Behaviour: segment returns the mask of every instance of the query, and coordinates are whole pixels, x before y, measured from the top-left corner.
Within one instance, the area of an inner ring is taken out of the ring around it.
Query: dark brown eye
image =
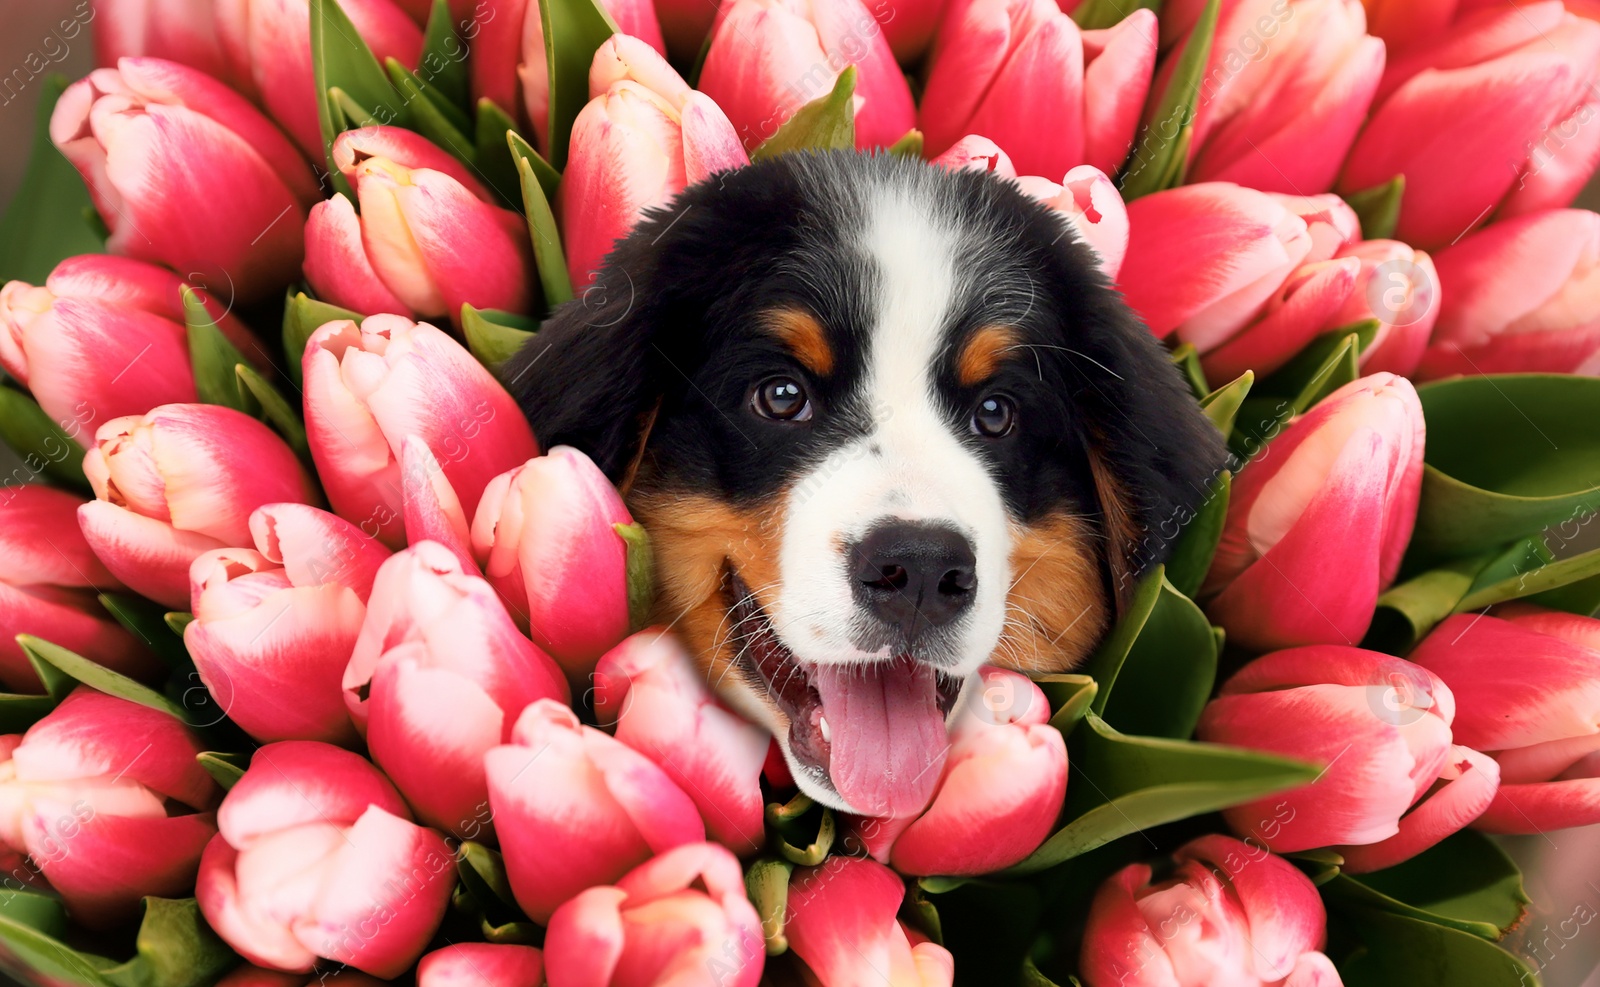
[[[1012,400],[1004,396],[994,395],[980,401],[974,411],[972,419],[972,429],[978,435],[990,438],[1000,438],[1010,433],[1015,428],[1016,414],[1016,406]]]
[[[752,407],[756,413],[767,419],[786,422],[798,422],[810,420],[812,416],[812,407],[804,386],[792,377],[771,377],[757,385],[752,396]]]

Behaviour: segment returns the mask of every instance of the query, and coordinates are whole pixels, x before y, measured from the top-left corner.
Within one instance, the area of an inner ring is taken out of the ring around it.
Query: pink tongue
[[[912,816],[926,807],[941,776],[949,744],[944,719],[938,708],[935,673],[926,666],[905,658],[869,664],[830,664],[816,666],[811,675],[830,729],[829,776],[840,795],[856,812],[870,816]]]

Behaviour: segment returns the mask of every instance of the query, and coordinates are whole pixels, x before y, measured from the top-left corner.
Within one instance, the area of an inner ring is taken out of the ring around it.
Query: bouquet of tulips
[[[0,228],[0,435],[15,451],[0,500],[0,969],[34,984],[105,987],[275,987],[396,980],[425,987],[1121,985],[1513,985],[1537,983],[1544,958],[1501,942],[1528,914],[1519,871],[1492,836],[1600,824],[1600,619],[1600,408],[1600,214],[1569,208],[1600,160],[1600,10],[1577,0],[524,0],[83,0],[60,23],[64,38],[92,34],[99,67],[79,81],[45,80],[34,157]],[[1060,212],[1183,372],[1234,455],[1199,508],[1159,534],[1175,541],[1080,673],[1038,677],[987,668],[951,728],[949,754],[930,802],[914,818],[849,818],[799,795],[768,735],[720,704],[668,628],[650,627],[650,539],[596,465],[573,448],[542,448],[497,372],[553,309],[583,294],[613,241],[690,185],[771,154],[850,147],[998,174]]]

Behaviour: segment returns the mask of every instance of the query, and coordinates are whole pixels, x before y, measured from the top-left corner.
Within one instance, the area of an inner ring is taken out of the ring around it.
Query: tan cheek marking
[[[1091,448],[1089,457],[1090,469],[1103,515],[1107,556],[1113,589],[1119,609],[1130,599],[1136,583],[1138,562],[1136,555],[1142,537],[1141,532],[1128,507],[1128,502],[1121,484],[1116,478],[1104,457],[1097,449]]]
[[[1013,525],[1011,561],[1014,582],[1008,593],[1006,624],[992,663],[1033,674],[1069,671],[1095,647],[1108,624],[1109,607],[1094,545],[1094,530],[1084,519],[1057,514],[1032,525]]]
[[[971,335],[963,347],[956,364],[959,383],[965,387],[971,387],[991,377],[999,368],[1007,352],[1018,345],[1019,337],[1015,330],[1010,327],[999,325],[988,325],[979,329]]]
[[[817,376],[825,376],[831,373],[834,367],[834,355],[828,342],[825,329],[817,319],[809,313],[796,309],[779,309],[766,314],[767,325],[785,344],[805,367]]]

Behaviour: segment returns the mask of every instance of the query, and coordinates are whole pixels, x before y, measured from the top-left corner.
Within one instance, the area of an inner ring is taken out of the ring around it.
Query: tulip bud
[[[1424,422],[1421,404],[1408,380],[1381,372],[1352,382],[1331,394],[1275,438],[1235,482],[1219,547],[1200,593],[1211,618],[1225,628],[1230,641],[1257,651],[1307,644],[1345,644],[1363,639],[1380,595],[1393,581],[1413,529],[1422,480]]]
[[[357,725],[364,730],[373,760],[386,771],[423,821],[467,839],[482,839],[488,802],[482,755],[493,746],[510,741],[512,727],[525,707],[539,699],[569,700],[568,687],[557,665],[519,633],[494,591],[479,577],[462,573],[459,560],[443,546],[425,540],[397,554],[379,568],[365,622],[343,674],[344,701]]]
[[[1218,834],[1192,840],[1173,854],[1178,867],[1169,878],[1153,885],[1150,865],[1133,863],[1108,879],[1095,895],[1083,937],[1080,965],[1085,987],[1209,987],[1220,984],[1271,984],[1286,987],[1338,987],[1341,981],[1331,961],[1320,951],[1326,941],[1326,911],[1312,882],[1294,866],[1257,846]]]
[[[120,590],[120,584],[94,555],[77,527],[77,511],[84,501],[71,494],[34,483],[0,490],[0,684],[11,693],[43,693],[43,686],[16,639],[19,634],[36,635],[125,675],[148,680],[162,672],[161,663],[98,603],[97,593]]]
[[[784,930],[793,953],[804,963],[812,981],[824,987],[861,987],[886,983],[911,987],[949,987],[953,978],[953,958],[944,948],[922,939],[895,918],[906,892],[903,883],[891,870],[873,861],[854,857],[832,856],[820,866],[797,869],[790,879]]]
[[[438,834],[412,823],[404,802],[380,772],[360,756],[324,743],[289,741],[263,746],[254,753],[250,767],[228,793],[217,813],[218,835],[205,847],[195,894],[202,914],[218,935],[252,964],[274,970],[308,973],[320,957],[386,979],[395,977],[416,961],[440,924],[455,883],[454,857]]]
[[[145,415],[116,418],[102,424],[84,460],[84,471],[99,499],[79,507],[79,522],[86,540],[108,570],[131,589],[178,610],[191,604],[190,567],[197,557],[211,549],[252,544],[249,517],[259,505],[282,502],[309,503],[317,499],[312,483],[288,445],[264,424],[240,412],[217,405],[174,404],[157,407]]]
[[[765,964],[760,921],[747,896],[738,860],[722,846],[697,842],[674,848],[638,866],[610,887],[590,887],[560,907],[550,919],[545,944],[551,984],[587,984],[596,987],[627,987],[674,983],[710,983],[725,987],[756,987]]]
[[[96,67],[114,67],[121,58],[143,56],[168,60],[194,68],[210,76],[227,80],[229,69],[217,34],[213,0],[97,0],[88,16],[92,19]]]
[[[341,680],[362,625],[374,576],[389,552],[353,525],[329,513],[300,504],[275,504],[256,509],[249,521],[256,549],[226,548],[204,553],[191,567],[193,621],[184,629],[184,642],[208,691],[233,721],[258,741],[313,740],[349,745],[358,738],[344,707]]]
[[[1327,325],[1330,330],[1369,320],[1378,321],[1379,332],[1360,354],[1360,367],[1364,373],[1386,372],[1410,376],[1417,368],[1440,312],[1441,285],[1433,262],[1427,254],[1394,240],[1370,240],[1342,247],[1340,257],[1357,259],[1361,267],[1351,294]]]
[[[212,812],[218,788],[195,759],[203,749],[193,733],[168,713],[80,686],[19,739],[6,737],[0,748],[0,842],[17,854],[26,854],[36,872],[61,896],[74,920],[95,929],[109,928],[136,917],[142,896],[182,897],[192,885],[204,846],[217,830]]]
[[[539,949],[524,945],[477,943],[459,943],[435,950],[422,957],[418,964],[416,974],[417,987],[526,987],[543,983],[543,956]]]
[[[242,302],[258,300],[293,280],[304,252],[300,231],[308,207],[320,197],[317,182],[292,142],[241,96],[199,71],[158,58],[123,58],[115,68],[101,68],[68,87],[56,105],[49,125],[52,142],[82,175],[102,220],[110,231],[109,251],[162,264],[215,294]]]
[[[1017,173],[1009,157],[997,144],[983,136],[970,134],[963,137],[941,153],[930,159],[930,163],[953,170],[974,170],[984,173],[991,173],[1004,178],[1017,178]]]
[[[511,743],[491,749],[484,755],[490,806],[496,825],[511,887],[518,904],[535,922],[548,923],[558,907],[585,889],[616,881],[637,865],[674,847],[704,841],[704,827],[692,800],[654,763],[606,734],[581,724],[569,707],[548,698],[529,705],[515,723]]]
[[[1070,222],[1078,237],[1096,253],[1100,268],[1110,282],[1116,282],[1128,247],[1129,225],[1127,210],[1115,185],[1104,173],[1089,165],[1081,165],[1068,172],[1059,184],[1040,177],[1028,176],[1017,179],[1022,190],[1065,216]]]
[[[601,725],[615,724],[614,737],[653,761],[694,800],[711,836],[739,854],[754,853],[764,844],[763,799],[759,781],[771,742],[771,735],[720,706],[682,643],[662,628],[651,628],[631,636],[602,657],[594,673],[594,707]]]
[[[1401,659],[1342,645],[1318,645],[1273,652],[1246,665],[1225,684],[1203,712],[1196,731],[1200,740],[1265,751],[1325,766],[1320,776],[1305,786],[1223,811],[1234,831],[1280,853],[1334,845],[1345,860],[1345,871],[1363,873],[1390,866],[1425,850],[1472,821],[1488,806],[1499,783],[1499,771],[1493,759],[1451,741],[1456,702],[1449,687],[1429,670]]]
[[[1442,303],[1431,343],[1422,356],[1418,373],[1423,380],[1461,374],[1536,372],[1600,374],[1600,296],[1595,272],[1600,271],[1600,216],[1587,210],[1561,209],[1532,214],[1498,222],[1441,251],[1436,258]]]
[[[457,342],[433,326],[390,315],[368,316],[360,325],[346,319],[325,324],[310,337],[303,359],[306,425],[312,456],[335,512],[393,548],[405,543],[400,455],[406,437],[415,435],[432,451],[465,511],[473,512],[490,478],[538,453],[528,422],[504,387]]]
[[[854,64],[858,71],[855,87],[855,140],[861,150],[891,145],[913,127],[916,115],[910,91],[878,24],[860,0],[730,0],[719,7],[698,85],[728,116],[747,150],[754,151],[803,106],[830,93],[843,69]]]

